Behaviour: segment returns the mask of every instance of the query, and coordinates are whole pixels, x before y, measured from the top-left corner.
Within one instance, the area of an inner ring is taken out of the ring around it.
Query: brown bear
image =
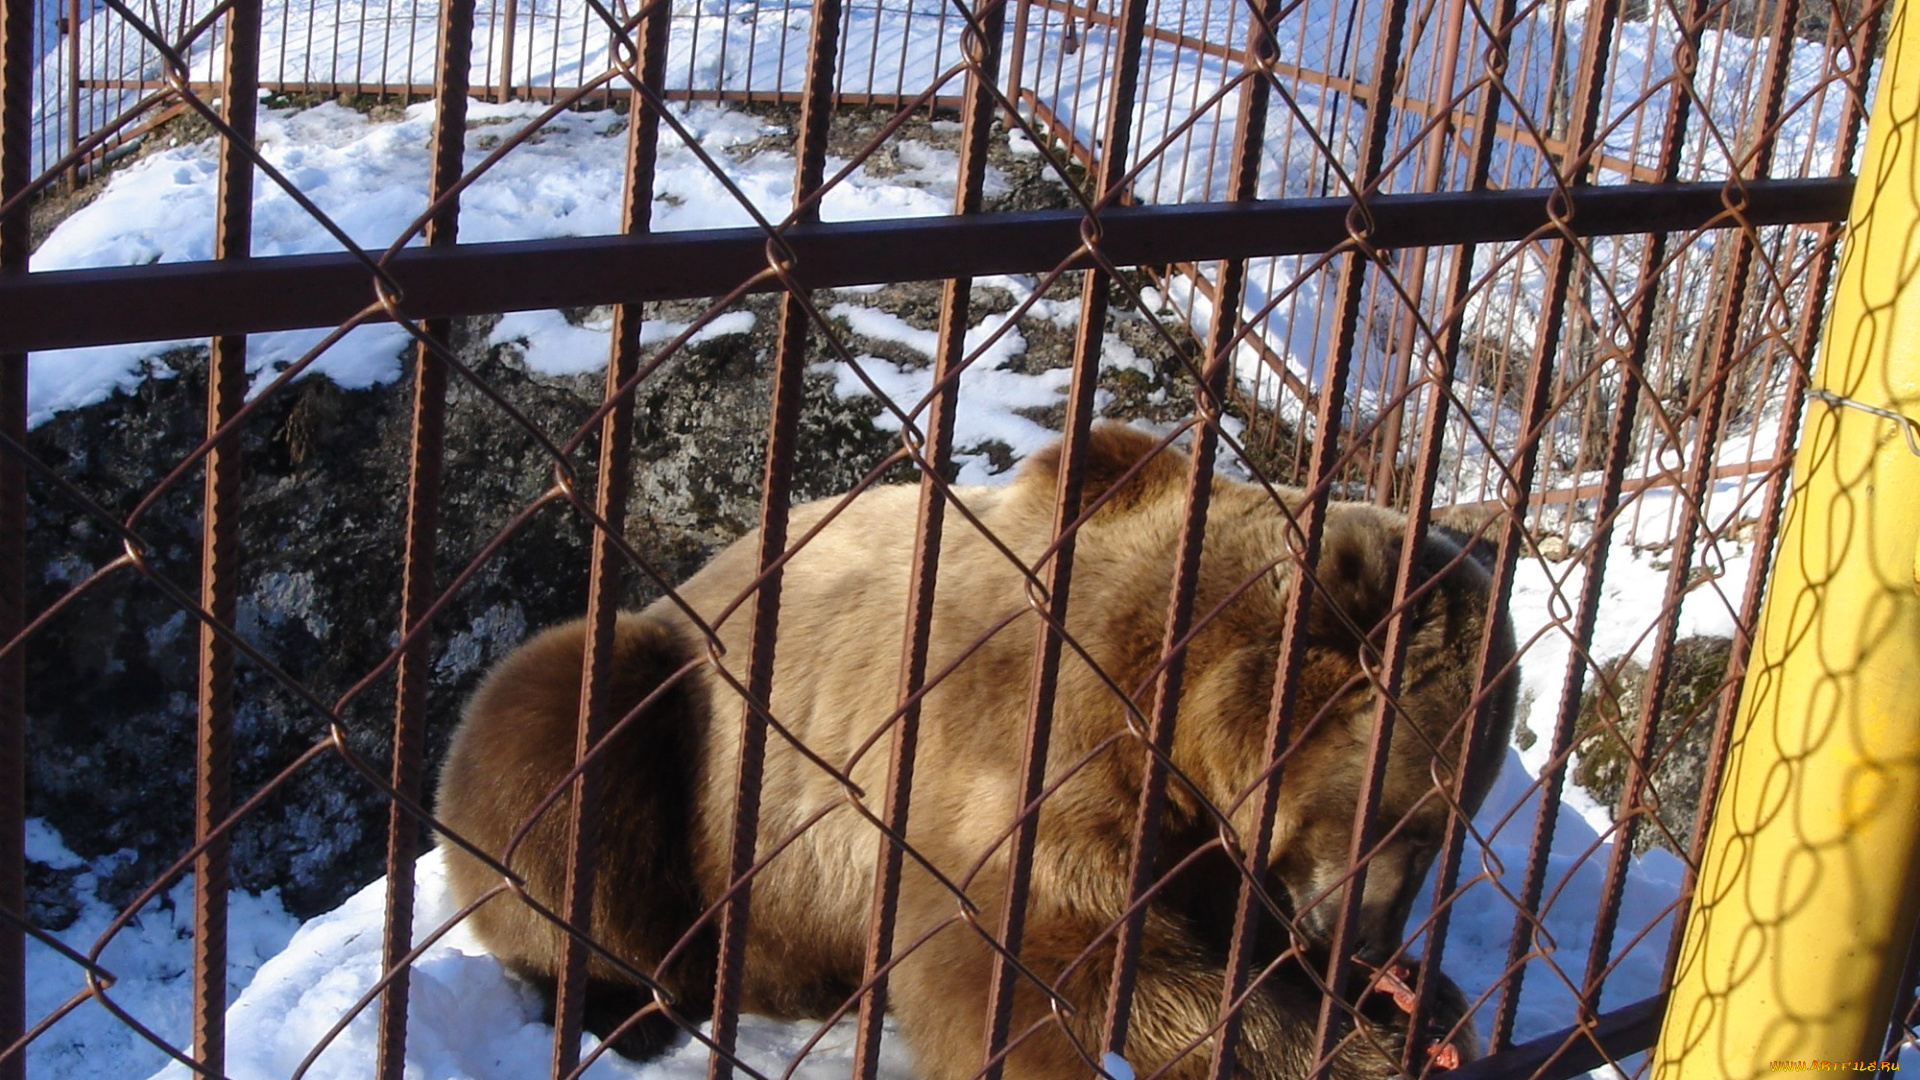
[[[849,776],[877,815],[887,769],[888,722],[897,710],[918,488],[889,486],[792,509],[794,538],[839,510],[785,565],[770,711],[784,731],[768,739],[741,1001],[743,1010],[781,1017],[825,1017],[862,984],[880,835],[838,778],[787,740]],[[1097,507],[1080,527],[1059,684],[1019,960],[1058,1000],[1019,978],[1005,1069],[1010,1080],[1092,1076],[1106,1011],[1115,926],[1126,912],[1130,845],[1147,756],[1128,719],[1150,710],[1184,506],[1186,458],[1131,428],[1101,424],[1089,441],[1086,505]],[[961,1080],[982,1072],[993,956],[948,883],[963,881],[980,929],[1000,926],[1038,629],[1027,578],[1008,555],[1033,566],[1051,542],[1059,447],[1031,456],[1010,485],[956,490],[969,515],[946,514],[927,671],[945,674],[925,693],[906,837],[921,860],[907,859],[894,942],[907,953],[890,974],[888,1002],[926,1080]],[[1149,902],[1124,1055],[1140,1075],[1202,1076],[1219,1010],[1238,870],[1221,848],[1217,807],[1241,837],[1251,835],[1284,611],[1299,577],[1282,504],[1299,495],[1216,477],[1206,527],[1176,725],[1160,848],[1163,869],[1199,855]],[[745,684],[752,599],[718,624],[715,650],[671,598],[617,619],[611,716],[656,698],[605,747],[591,935],[607,952],[669,992],[681,1019],[705,1018],[715,977],[714,920],[701,917],[726,894],[743,705],[731,679]],[[1375,677],[1406,520],[1373,505],[1330,506],[1266,882],[1283,914],[1268,917],[1261,959],[1272,973],[1244,1002],[1235,1077],[1280,1079],[1310,1072],[1321,992],[1286,947],[1325,945],[1349,870],[1351,835],[1376,708]],[[1371,856],[1360,908],[1358,954],[1379,961],[1399,946],[1405,918],[1446,825],[1462,719],[1471,712],[1483,639],[1504,671],[1514,646],[1504,617],[1489,634],[1487,570],[1438,530],[1421,550],[1397,720],[1379,801],[1382,842]],[[438,816],[444,828],[496,857],[524,830],[508,862],[535,902],[556,910],[566,878],[564,796],[527,824],[573,765],[585,629],[577,622],[540,633],[495,668],[469,703],[439,779]],[[552,922],[511,892],[500,892],[469,916],[478,938],[513,970],[551,990],[564,938]],[[710,626],[754,580],[757,535],[727,547],[677,593]],[[656,998],[617,966],[596,957],[589,970],[588,1027],[603,1032]],[[1501,761],[1515,693],[1510,676],[1492,694],[1492,724],[1466,768],[1465,807],[1476,809]],[[1330,1076],[1389,1075],[1400,1051],[1388,1008],[1384,1027],[1342,1040]],[[463,905],[501,884],[497,871],[447,843],[454,898]],[[1454,1059],[1473,1056],[1460,993],[1442,978],[1440,998]],[[617,1048],[645,1055],[675,1031],[658,1011],[630,1028]]]

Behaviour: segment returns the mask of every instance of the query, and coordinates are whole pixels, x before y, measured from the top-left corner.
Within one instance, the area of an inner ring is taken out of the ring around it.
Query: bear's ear
[[[1491,573],[1496,566],[1500,536],[1504,530],[1499,511],[1485,507],[1450,507],[1436,515],[1430,527],[1430,535],[1437,534],[1452,542],[1458,549],[1463,550],[1485,571]]]
[[[1314,578],[1317,583],[1308,620],[1309,633],[1314,641],[1341,648],[1357,646],[1361,635],[1377,635],[1391,608],[1399,555],[1404,539],[1404,520],[1397,515],[1359,506],[1330,506]]]
[[[1330,507],[1315,578],[1318,584],[1307,624],[1313,639],[1341,649],[1359,645],[1359,634],[1371,635],[1377,644],[1384,643],[1386,621],[1392,609],[1395,583],[1408,523],[1402,514],[1369,505],[1342,504]],[[1456,541],[1449,526],[1432,526],[1419,553],[1409,591],[1437,596],[1427,585],[1437,577],[1446,578],[1448,590],[1475,589],[1484,592],[1487,570],[1471,549]],[[1434,600],[1418,601],[1418,610],[1427,612]],[[1423,617],[1410,609],[1408,618]]]
[[[1105,504],[1102,509],[1126,509],[1170,491],[1177,496],[1184,488],[1187,456],[1169,447],[1162,449],[1156,437],[1120,423],[1100,422],[1091,429],[1085,459],[1082,506],[1099,499],[1124,478],[1144,458],[1153,455]],[[1063,442],[1057,441],[1028,457],[1020,472],[1020,484],[1051,500],[1057,489]]]

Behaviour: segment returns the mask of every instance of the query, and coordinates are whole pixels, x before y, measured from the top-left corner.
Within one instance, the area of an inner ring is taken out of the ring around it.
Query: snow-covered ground
[[[415,105],[400,120],[381,123],[332,102],[308,109],[263,109],[258,140],[263,155],[364,249],[385,250],[426,207],[431,104]],[[624,158],[624,116],[604,110],[563,114],[543,127],[540,138],[508,155],[462,196],[461,236],[465,243],[617,233]],[[162,150],[115,174],[99,198],[63,223],[33,255],[34,270],[193,261],[212,255],[217,149],[207,141]],[[156,356],[191,342],[146,342],[34,353],[29,368],[29,423],[37,425],[59,411],[95,402],[150,375]],[[676,137],[663,138],[654,227],[665,232],[751,225],[751,216]],[[949,211],[953,191],[950,167],[905,172],[879,181],[858,172],[828,196],[823,211],[829,219],[935,215]],[[382,324],[349,332],[309,369],[350,388],[397,379],[400,355],[410,338],[394,325]],[[279,187],[263,182],[255,205],[253,254],[260,256],[339,250],[339,242]],[[529,364],[556,375],[604,363],[608,330],[600,330],[597,348],[570,333],[558,314],[521,313],[499,331],[529,340]],[[783,217],[792,200],[793,160],[787,154],[761,153],[728,159],[730,179],[761,212]],[[709,153],[725,155],[768,134],[768,121],[715,106],[694,105],[682,114],[682,123]],[[468,162],[475,166],[502,137],[540,115],[539,105],[472,103]],[[260,334],[250,339],[249,364],[271,373],[297,360],[327,334],[319,329]],[[706,328],[710,334],[738,328],[737,320]]]
[[[146,907],[102,949],[95,962],[116,978],[106,994],[115,1005],[178,1046],[190,1028],[190,974],[194,887],[189,876]],[[166,1057],[102,1004],[88,999],[38,1038],[27,1050],[29,1073],[61,1080],[143,1074],[159,1067]],[[299,926],[273,893],[254,895],[235,891],[229,899],[229,989],[235,994],[248,985],[265,962],[281,953]],[[77,953],[87,955],[118,915],[93,898],[96,875],[109,871],[112,857],[89,866],[72,853],[42,820],[28,821],[26,850],[29,861],[53,871],[79,871],[72,893],[86,902],[72,925],[55,935]],[[83,969],[64,955],[30,936],[27,955],[27,1012],[30,1025],[53,1013],[86,988]]]
[[[228,1073],[238,1080],[279,1080],[291,1074],[380,977],[384,879],[370,884],[341,907],[296,928],[274,898],[234,893]],[[515,981],[458,926],[416,961],[411,978],[408,1052],[409,1076],[512,1080],[543,1074],[551,1054],[552,1034],[533,991]],[[114,940],[99,961],[120,979],[110,992],[114,1002],[165,1038],[183,1043],[187,1028],[191,882],[186,882]],[[30,1073],[58,1080],[158,1072],[171,1080],[186,1080],[192,1073],[137,1036],[105,1008],[88,1001],[29,1048]],[[1639,862],[1623,904],[1623,939],[1654,927],[1609,980],[1605,1004],[1616,1007],[1652,992],[1664,954],[1667,912],[1679,883],[1678,862],[1661,851]],[[1576,866],[1571,856],[1591,844],[1595,835],[1576,814],[1563,810],[1552,873],[1546,926],[1562,969],[1577,980],[1594,914],[1606,850]],[[1446,968],[1471,996],[1487,991],[1503,965],[1513,910],[1481,882],[1455,909]],[[1523,806],[1531,779],[1515,754],[1476,824],[1494,840],[1487,858],[1508,889],[1517,889],[1531,816]],[[771,1075],[784,1068],[818,1029],[814,1024],[745,1017],[739,1043],[744,1059]],[[367,1075],[377,1049],[377,1017],[364,1011],[335,1038],[306,1074],[316,1080],[356,1080]],[[705,1050],[689,1038],[667,1055],[644,1064],[604,1055],[588,1076],[691,1080],[706,1074]],[[1520,1012],[1520,1038],[1557,1029],[1571,1016],[1572,995],[1536,960]],[[30,950],[30,1007],[36,1018],[84,987],[78,967],[37,942]],[[440,856],[434,852],[421,861],[415,925],[422,938],[451,917]],[[851,1061],[852,1024],[848,1020],[821,1040],[795,1075],[807,1080],[844,1076]],[[86,950],[112,915],[95,903],[60,938]],[[884,1053],[882,1075],[890,1080],[911,1080],[910,1056],[895,1038]],[[41,825],[34,858],[70,862],[72,858]]]
[[[383,884],[376,881],[342,907],[297,929],[274,897],[234,896],[230,1027],[230,1071],[237,1077],[285,1077],[378,976]],[[263,110],[259,141],[264,155],[364,247],[385,249],[425,206],[430,105],[383,122],[335,104]],[[461,239],[479,241],[614,233],[623,171],[623,117],[609,110],[564,113],[463,194]],[[420,1077],[516,1078],[544,1072],[552,1039],[533,999],[456,928],[414,967],[409,1057]],[[212,249],[215,147],[203,142],[158,150],[115,174],[102,195],[59,227],[33,257],[34,270],[207,259]],[[1474,997],[1502,976],[1509,939],[1548,746],[1515,749],[1475,826],[1488,846],[1462,876],[1482,875],[1453,910],[1445,968]],[[1579,980],[1608,855],[1609,814],[1571,786],[1558,813],[1541,943],[1552,955],[1532,961],[1519,1007],[1519,1040],[1567,1025],[1575,997],[1548,964]],[[677,48],[691,86],[798,85],[798,50],[781,47],[809,18],[801,7],[764,5],[743,19],[718,2],[677,5]],[[186,1038],[190,885],[180,884],[111,941],[99,961],[118,976],[112,1000],[177,1044]],[[1667,573],[1635,541],[1665,539],[1672,491],[1649,489],[1610,547],[1592,660],[1646,654]],[[1583,577],[1577,562],[1523,561],[1511,608],[1522,645],[1527,727],[1549,732],[1572,646],[1560,622],[1576,608]],[[1020,457],[1051,436],[1019,411],[1057,402],[1064,376],[1009,367],[1026,345],[1011,327],[965,375],[959,445],[999,442]],[[351,4],[335,9],[352,48],[328,26],[306,36],[269,25],[270,61],[326,79],[348,64],[375,63],[393,78],[422,80],[431,56],[431,4],[403,32],[369,41],[370,15]],[[1682,868],[1669,853],[1634,858],[1604,1005],[1619,1006],[1657,990]],[[187,341],[36,353],[29,364],[30,423],[100,400],[166,370],[158,355]],[[760,211],[779,218],[792,201],[793,159],[765,145],[777,122],[716,105],[685,107],[680,119]],[[886,176],[861,169],[827,198],[825,215],[840,220],[948,213],[955,171],[951,153],[918,142],[901,144]],[[166,1057],[95,1002],[84,1003],[29,1048],[34,1076],[140,1075],[166,1066]],[[954,61],[958,27],[923,4],[850,4],[848,57],[907,55],[898,83],[924,86]],[[678,138],[664,135],[656,192],[656,229],[746,226],[751,219]],[[603,365],[609,327],[547,311],[506,316],[492,332],[538,374],[573,374]],[[1067,28],[1052,16],[1036,19],[1028,80],[1056,108],[1087,93],[1086,131],[1094,131],[1106,40],[1088,29],[1070,55],[1059,47]],[[1622,77],[1608,150],[1637,152],[1629,111],[1656,116],[1668,91],[1637,97],[1671,70],[1675,30],[1663,22],[1622,29]],[[1155,146],[1224,76],[1218,65],[1179,64],[1166,52],[1152,52],[1138,146]],[[1682,607],[1680,633],[1728,634],[1752,563],[1752,550],[1728,541],[1696,556],[1709,573]],[[405,335],[378,325],[350,333],[308,369],[350,387],[396,379]],[[564,4],[520,44],[534,78],[574,78],[606,67]],[[1832,104],[1814,96],[1820,74],[1810,49],[1796,48],[1789,99],[1801,103],[1788,130],[1795,158],[1822,169],[1832,157]],[[338,245],[281,190],[263,182],[255,205],[255,254],[331,251]],[[1167,154],[1183,167],[1144,174],[1165,202],[1218,195],[1211,163],[1231,126],[1205,122]],[[867,394],[869,380],[902,403],[919,398],[929,377],[921,366],[868,357],[828,367],[843,395]],[[925,356],[932,348],[926,329],[860,303],[850,290],[826,305],[851,333]],[[80,969],[53,950],[31,946],[29,1002],[36,1020],[81,989]],[[747,1018],[740,1039],[748,1059],[776,1067],[811,1037],[812,1027]],[[360,1077],[373,1059],[372,1017],[350,1023],[308,1076]],[[1310,379],[1326,333],[1320,320],[1292,325],[1289,306],[1269,317],[1269,339]],[[541,110],[526,104],[473,104],[469,164]],[[248,356],[262,382],[309,351],[321,330],[256,335]],[[692,1077],[705,1074],[704,1056],[691,1044],[645,1067],[606,1057],[594,1076]],[[1714,32],[1702,47],[1730,87],[1757,61],[1755,42]],[[417,927],[434,928],[448,915],[441,868],[431,854],[422,865]],[[1240,3],[1187,6],[1188,32],[1234,41]],[[851,1030],[830,1033],[797,1076],[844,1073]],[[1753,487],[1716,483],[1706,510],[1716,524],[1750,513]],[[1539,84],[1539,16],[1523,22],[1512,82]],[[59,937],[84,953],[113,918],[96,903]],[[43,825],[35,827],[29,855],[49,867],[74,869],[76,860]],[[1268,260],[1249,307],[1297,276],[1300,262]],[[1281,125],[1268,146],[1275,164],[1301,157],[1303,132]],[[1028,316],[1071,327],[1077,309],[1040,299]],[[753,316],[739,311],[703,327],[706,336],[750,332]],[[1281,29],[1308,27],[1340,5],[1309,1]],[[1745,107],[1736,95],[1701,106],[1731,128]],[[1009,277],[983,283],[1019,304],[1035,283]],[[484,24],[476,62],[497,71],[500,43]],[[991,480],[983,455],[962,457],[965,481]],[[1755,459],[1771,455],[1775,417],[1761,420]],[[895,1044],[884,1061],[887,1076],[909,1076],[905,1053]],[[64,96],[48,96],[40,120],[63,125]],[[1296,104],[1309,116],[1334,108],[1304,88]],[[1110,338],[1108,365],[1144,363]],[[983,344],[1005,318],[1002,308],[972,332]],[[1272,194],[1301,189],[1277,167]],[[661,340],[686,328],[658,322],[647,329]],[[1725,175],[1701,148],[1699,174]],[[111,62],[104,34],[90,61]]]

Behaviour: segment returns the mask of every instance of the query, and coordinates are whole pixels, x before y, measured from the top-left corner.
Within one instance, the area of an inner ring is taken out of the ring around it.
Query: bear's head
[[[1359,861],[1365,865],[1355,950],[1362,958],[1381,959],[1399,946],[1405,921],[1455,810],[1477,811],[1504,758],[1516,693],[1511,629],[1504,615],[1492,616],[1488,545],[1450,524],[1429,529],[1414,559],[1405,601],[1396,612],[1395,589],[1409,524],[1404,514],[1367,504],[1331,501],[1311,573],[1299,558],[1301,492],[1215,477],[1211,485],[1173,753],[1183,777],[1169,792],[1191,827],[1210,834],[1202,798],[1229,816],[1243,844],[1257,826],[1271,707],[1286,618],[1295,588],[1311,589],[1294,697],[1281,718],[1285,738],[1270,867],[1272,893],[1291,910],[1294,933],[1310,946],[1328,944]],[[1081,559],[1101,551],[1101,589],[1130,596],[1129,617],[1141,625],[1126,672],[1150,675],[1161,670],[1160,635],[1178,538],[1188,507],[1189,458],[1152,436],[1119,424],[1095,426],[1084,454],[1082,506],[1092,507]],[[1057,444],[1031,458],[1024,473],[1035,507],[1050,509],[1062,453]],[[1376,768],[1373,843],[1355,851],[1355,821],[1370,775]],[[1392,679],[1382,661],[1395,628],[1403,637],[1403,662]],[[1389,729],[1384,757],[1373,759],[1374,731],[1383,715]],[[1491,686],[1477,695],[1482,649],[1490,654]],[[1152,702],[1151,677],[1134,692],[1141,712]]]
[[[1407,917],[1455,812],[1477,812],[1503,761],[1517,694],[1511,627],[1504,616],[1489,618],[1490,575],[1475,551],[1446,530],[1431,530],[1423,540],[1396,620],[1395,583],[1407,538],[1406,518],[1369,505],[1336,504],[1329,508],[1321,552],[1308,587],[1313,588],[1305,663],[1300,676],[1273,871],[1294,912],[1296,932],[1311,945],[1328,944],[1352,880],[1364,875],[1353,950],[1364,959],[1381,961],[1400,944]],[[1364,850],[1355,848],[1355,826],[1370,774],[1375,798],[1373,840]],[[1396,621],[1405,658],[1393,679],[1381,664]],[[1477,694],[1483,648],[1490,654],[1491,687]],[[1376,729],[1385,720],[1385,753],[1375,752]]]

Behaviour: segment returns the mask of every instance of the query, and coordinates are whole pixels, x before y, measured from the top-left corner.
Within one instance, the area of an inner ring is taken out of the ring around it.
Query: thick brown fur
[[[727,888],[742,709],[737,691],[711,666],[696,665],[606,747],[592,932],[611,952],[668,988],[688,1019],[704,1019],[716,964],[710,924],[662,970],[660,961]],[[1308,943],[1323,943],[1339,901],[1376,701],[1361,664],[1382,646],[1405,519],[1376,507],[1337,503],[1329,510],[1280,801],[1269,882]],[[856,497],[785,566],[771,709],[786,730],[857,783],[877,814],[887,768],[885,725],[897,706],[918,490],[886,486]],[[1200,800],[1229,808],[1239,836],[1253,835],[1256,800],[1240,798],[1258,779],[1285,610],[1298,576],[1286,553],[1291,525],[1266,488],[1215,479],[1194,609],[1204,615],[1251,581],[1194,636],[1187,656],[1172,758],[1193,786],[1169,784],[1161,861],[1168,868],[1220,835]],[[1115,924],[1125,912],[1129,850],[1146,758],[1127,728],[1127,703],[1071,648],[1063,659],[1047,766],[1054,789],[1042,809],[1020,961],[1071,1003],[1063,1026],[1088,1049],[1099,1046]],[[754,878],[742,1008],[781,1017],[824,1017],[861,983],[880,836],[838,781],[774,734],[767,745],[757,856],[825,811]],[[1483,640],[1504,664],[1513,647],[1504,619],[1488,629],[1486,571],[1437,533],[1421,549],[1405,671],[1378,814],[1388,837],[1373,854],[1361,903],[1360,950],[1378,956],[1394,948],[1447,816],[1434,779],[1451,785]],[[999,927],[1039,620],[1026,614],[991,636],[925,695],[907,835],[919,854],[952,881],[965,876],[980,928]],[[1102,425],[1091,437],[1085,503],[1106,497],[1079,532],[1067,629],[1142,714],[1150,710],[1184,501],[1186,459],[1127,428]],[[584,628],[576,622],[541,633],[495,669],[469,705],[439,782],[438,813],[447,827],[496,856],[573,764]],[[1143,1076],[1174,1060],[1170,1078],[1203,1075],[1220,1001],[1236,871],[1217,851],[1168,884],[1149,906],[1125,1054]],[[902,948],[947,923],[893,969],[888,1000],[927,1080],[962,1080],[981,1071],[992,953],[944,883],[908,859],[895,938]],[[961,514],[946,514],[928,670],[938,673],[1003,617],[1029,608],[1027,581]],[[1308,979],[1279,975],[1246,1000],[1234,1076],[1274,1080],[1306,1074],[1321,997]],[[618,618],[611,714],[625,715],[673,671],[708,654],[690,619],[670,601]],[[1051,538],[1059,453],[1037,453],[1009,486],[959,489],[970,513],[1025,562],[1038,560]],[[1091,1074],[1043,995],[1024,983],[1015,995],[1009,1080],[1054,1080]],[[471,917],[479,938],[517,972],[551,985],[561,936],[513,894],[500,894]],[[557,909],[566,871],[561,798],[506,859],[538,902]],[[748,535],[681,586],[680,597],[710,623],[753,581],[758,535]],[[1492,696],[1493,729],[1467,764],[1466,807],[1476,808],[1497,769],[1514,698],[1510,678]],[[613,966],[596,960],[590,1023],[649,1001]],[[1347,1038],[1331,1069],[1341,1079],[1391,1073],[1381,1039]],[[455,899],[464,904],[501,883],[496,871],[447,844]],[[752,600],[718,626],[727,672],[745,683]],[[804,536],[835,503],[795,507],[791,535]],[[622,1048],[650,1051],[667,1029],[657,1023]]]

